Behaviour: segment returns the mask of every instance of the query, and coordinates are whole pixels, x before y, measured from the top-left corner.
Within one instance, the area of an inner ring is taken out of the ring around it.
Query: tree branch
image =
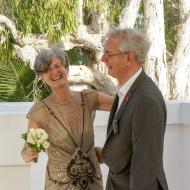
[[[10,31],[12,39],[13,39],[14,43],[19,44],[17,45],[22,46],[22,43],[20,41],[19,36],[16,29],[15,25],[10,19],[3,15],[0,15],[0,25],[5,26],[5,28],[6,28]]]

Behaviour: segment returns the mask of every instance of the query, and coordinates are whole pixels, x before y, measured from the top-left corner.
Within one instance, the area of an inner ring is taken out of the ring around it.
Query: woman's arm
[[[105,111],[110,111],[113,103],[114,97],[104,93],[100,92],[98,92],[98,110]]]
[[[38,153],[30,148],[27,144],[26,141],[23,148],[22,147],[21,155],[23,159],[25,162],[26,163],[32,162],[34,159],[38,157]],[[30,119],[29,118],[28,125],[28,129],[33,128],[39,128],[37,124]]]

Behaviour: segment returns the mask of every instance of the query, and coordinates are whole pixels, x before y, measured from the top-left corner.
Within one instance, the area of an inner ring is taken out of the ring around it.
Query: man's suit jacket
[[[167,183],[163,167],[163,146],[166,123],[166,106],[161,92],[151,79],[142,71],[129,90],[120,107],[114,117],[115,101],[113,104],[108,123],[107,134],[107,138],[102,151],[102,161],[108,165],[109,169],[108,177],[106,186],[106,190],[168,190]]]

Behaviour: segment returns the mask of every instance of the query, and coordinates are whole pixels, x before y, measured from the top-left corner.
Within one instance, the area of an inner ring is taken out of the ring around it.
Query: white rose
[[[48,141],[44,141],[42,145],[44,148],[45,149],[47,149],[49,146],[49,142]]]

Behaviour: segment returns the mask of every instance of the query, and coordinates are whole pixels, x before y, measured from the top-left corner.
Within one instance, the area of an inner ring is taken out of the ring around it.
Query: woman
[[[38,55],[35,61],[34,70],[37,75],[51,88],[52,92],[47,98],[34,104],[27,115],[28,119],[28,128],[43,128],[48,133],[49,137],[50,145],[48,149],[48,161],[46,173],[46,177],[45,190],[102,190],[103,188],[100,167],[95,153],[94,142],[93,122],[95,110],[101,110],[110,111],[113,100],[111,96],[92,90],[84,90],[81,92],[70,91],[67,77],[69,72],[69,60],[66,54],[59,49],[52,49],[50,50],[42,50]],[[25,144],[22,150],[21,154],[25,162],[30,162],[37,158],[39,155]]]

